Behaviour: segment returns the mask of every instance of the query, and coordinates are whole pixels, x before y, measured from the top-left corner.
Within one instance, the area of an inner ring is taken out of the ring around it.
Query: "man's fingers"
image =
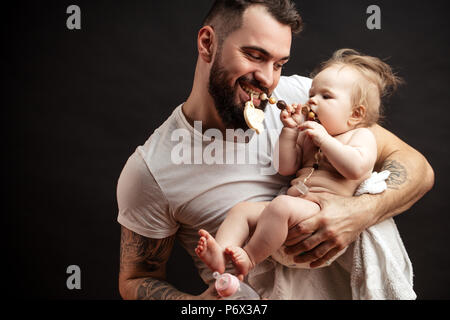
[[[286,246],[291,246],[296,244],[311,236],[311,234],[296,234],[298,233],[294,230],[291,236],[290,237],[288,232],[288,236],[284,244]]]
[[[319,215],[315,215],[301,222],[294,227],[289,230],[286,243],[287,246],[285,250],[286,254],[298,254],[309,250],[313,248],[321,242],[316,242],[319,240],[317,236],[314,232],[319,229],[321,221]],[[298,242],[294,241],[294,239],[298,239]]]
[[[286,248],[285,252],[288,254],[297,254],[304,253],[313,249],[326,239],[320,235],[316,233],[307,238],[299,243],[293,246],[287,247]]]
[[[289,241],[295,238],[297,238],[301,236],[306,235],[302,232],[301,232],[299,224],[297,224],[289,229],[288,232],[286,240]],[[300,239],[299,241],[301,241]]]
[[[324,242],[322,243],[321,243],[313,249],[299,256],[294,257],[294,261],[297,263],[315,262],[323,257],[333,248],[333,244],[332,244],[328,242]]]
[[[299,234],[311,234],[317,231],[320,227],[322,222],[321,219],[321,214],[317,214],[313,216],[298,223],[296,229],[298,230]]]
[[[285,249],[286,254],[295,255],[308,252],[309,251],[319,245],[324,239],[321,238],[320,235],[314,234],[312,234],[305,239],[298,243],[290,246],[287,246]]]
[[[341,251],[339,248],[333,248],[326,253],[326,254],[317,260],[312,262],[310,265],[311,268],[315,268],[325,264],[330,260],[337,254]]]

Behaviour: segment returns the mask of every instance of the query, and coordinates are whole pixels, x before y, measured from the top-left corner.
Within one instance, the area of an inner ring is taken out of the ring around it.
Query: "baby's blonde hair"
[[[398,87],[404,81],[396,75],[395,75],[390,66],[378,58],[370,56],[364,55],[355,50],[344,48],[336,51],[330,59],[321,63],[319,67],[313,72],[312,77],[313,77],[323,70],[334,65],[350,66],[357,70],[362,76],[362,81],[356,81],[356,85],[353,92],[352,101],[354,108],[363,105],[366,109],[366,114],[363,120],[358,126],[370,126],[378,122],[382,116],[383,112],[382,103],[383,98],[390,96]]]

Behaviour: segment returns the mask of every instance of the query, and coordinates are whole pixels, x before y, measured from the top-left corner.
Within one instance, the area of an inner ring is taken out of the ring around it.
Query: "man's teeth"
[[[260,99],[265,100],[267,99],[267,95],[265,93],[261,93],[253,90],[249,88],[242,86],[243,90],[250,95],[253,95],[254,98],[262,98]]]

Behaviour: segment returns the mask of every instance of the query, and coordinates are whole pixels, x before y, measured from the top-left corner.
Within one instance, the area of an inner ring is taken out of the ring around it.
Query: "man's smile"
[[[250,100],[252,95],[253,95],[253,104],[257,107],[260,105],[261,101],[261,94],[267,94],[260,89],[259,89],[247,83],[244,84],[242,81],[238,81],[241,88],[245,95],[245,101],[249,101]]]

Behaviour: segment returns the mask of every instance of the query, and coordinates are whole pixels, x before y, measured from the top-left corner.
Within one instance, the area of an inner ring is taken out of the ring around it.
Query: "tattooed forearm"
[[[120,251],[120,271],[130,268],[137,269],[148,272],[154,272],[161,269],[168,258],[174,242],[174,236],[163,239],[150,239],[137,234],[127,229],[122,227]]]
[[[119,278],[122,297],[129,299],[150,299],[154,300],[165,299],[179,299],[188,298],[186,294],[177,290],[172,286],[161,279],[165,279],[165,266],[169,258],[174,242],[175,236],[162,239],[150,239],[135,233],[122,226],[121,234],[120,255],[120,274]]]
[[[141,283],[137,289],[137,300],[178,300],[186,298],[186,294],[179,291],[172,286],[167,282],[152,278],[147,278]]]
[[[388,188],[393,189],[399,189],[401,185],[405,183],[407,179],[408,175],[406,168],[399,162],[395,160],[386,160],[383,164],[382,169],[381,171],[385,170],[389,170],[390,171],[390,175],[386,181]]]

